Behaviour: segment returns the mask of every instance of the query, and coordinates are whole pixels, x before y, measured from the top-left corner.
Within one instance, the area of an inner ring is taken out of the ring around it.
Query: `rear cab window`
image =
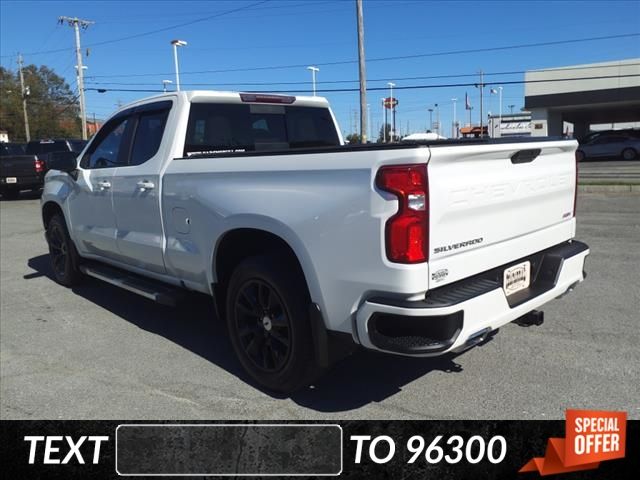
[[[55,152],[66,151],[70,151],[66,141],[60,140],[46,140],[44,141],[39,141],[29,142],[26,149],[26,154],[31,155],[40,155]]]
[[[339,146],[340,142],[333,119],[328,108],[323,107],[259,104],[191,103],[184,152],[185,157],[208,154],[279,150]]]

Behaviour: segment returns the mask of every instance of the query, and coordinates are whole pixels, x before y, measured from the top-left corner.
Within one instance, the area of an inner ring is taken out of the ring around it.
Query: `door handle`
[[[147,190],[150,190],[155,188],[155,186],[153,182],[145,180],[141,181],[140,181],[136,184],[139,189],[143,192]]]
[[[108,181],[101,181],[97,182],[97,184],[101,191],[112,188],[111,187],[111,183]]]

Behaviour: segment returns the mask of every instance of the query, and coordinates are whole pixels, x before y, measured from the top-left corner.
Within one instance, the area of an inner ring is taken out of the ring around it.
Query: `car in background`
[[[44,185],[44,177],[57,157],[62,154],[75,155],[80,154],[87,141],[71,139],[42,140],[30,141],[24,150],[19,148],[11,148],[14,153],[4,154],[0,157],[0,193],[4,199],[17,199],[21,190],[39,190]]]
[[[624,130],[611,130],[599,132],[594,132],[584,137],[580,142],[576,155],[578,161],[583,161],[588,159],[603,158],[621,158],[625,160],[634,160],[638,158],[640,150],[640,130],[636,129],[628,129]]]
[[[0,157],[11,155],[21,155],[25,154],[26,144],[16,143],[0,142]]]

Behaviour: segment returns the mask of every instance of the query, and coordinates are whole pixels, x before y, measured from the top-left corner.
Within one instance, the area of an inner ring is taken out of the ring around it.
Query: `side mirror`
[[[77,153],[73,152],[55,152],[51,153],[47,162],[47,166],[49,170],[58,170],[63,171],[69,173],[77,169],[78,164],[77,161]]]

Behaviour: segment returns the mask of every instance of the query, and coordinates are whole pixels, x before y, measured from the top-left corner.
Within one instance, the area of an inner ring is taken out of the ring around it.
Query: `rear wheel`
[[[55,214],[48,223],[46,232],[46,236],[49,248],[51,264],[56,281],[62,285],[69,287],[76,285],[80,282],[82,275],[79,269],[79,262],[80,258],[70,237],[63,216],[59,214]]]
[[[637,153],[633,148],[628,148],[622,151],[622,158],[625,160],[632,160],[636,159],[638,154]]]
[[[270,390],[286,393],[292,392],[304,386],[313,380],[315,371],[314,352],[308,312],[309,298],[304,279],[285,257],[260,256],[246,259],[236,268],[231,277],[227,294],[227,325],[234,349],[243,367],[256,382]]]

